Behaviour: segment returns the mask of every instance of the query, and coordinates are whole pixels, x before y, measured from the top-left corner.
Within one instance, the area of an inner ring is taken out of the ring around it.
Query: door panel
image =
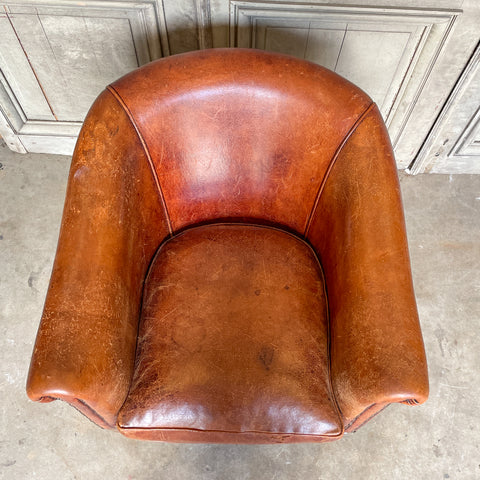
[[[90,106],[107,84],[137,67],[162,56],[161,31],[162,21],[158,21],[156,4],[149,2],[111,2],[103,0],[81,2],[52,2],[59,5],[22,2],[9,2],[3,6],[0,16],[0,132],[12,150],[71,154],[81,125]]]
[[[356,0],[290,1],[190,0],[167,1],[157,0],[86,0],[79,2],[66,0],[4,0],[0,14],[0,133],[13,150],[71,153],[86,111],[105,85],[140,65],[162,56],[210,47],[236,47],[257,48],[290,54],[330,68],[363,88],[380,107],[390,133],[399,168],[411,167],[410,172],[472,169],[470,160],[478,153],[479,92],[462,94],[467,101],[456,101],[461,131],[449,136],[449,153],[429,148],[434,142],[432,134],[440,130],[441,114],[480,37],[480,3],[476,0],[371,0],[362,3]],[[467,102],[475,106],[473,113]]]

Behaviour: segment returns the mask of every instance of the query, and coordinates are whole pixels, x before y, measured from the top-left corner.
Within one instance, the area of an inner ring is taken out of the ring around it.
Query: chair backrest
[[[315,64],[257,50],[227,49],[177,56],[156,61],[120,79],[109,88],[125,106],[142,140],[156,172],[170,221],[174,232],[193,224],[215,221],[252,221],[278,225],[303,235],[315,204],[322,180],[337,151],[372,102],[364,92],[338,75]]]

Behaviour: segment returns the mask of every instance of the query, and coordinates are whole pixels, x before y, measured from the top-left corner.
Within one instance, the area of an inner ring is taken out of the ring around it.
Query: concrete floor
[[[99,429],[65,403],[37,404],[27,400],[24,388],[32,347],[41,313],[54,255],[63,204],[69,157],[14,154],[0,144],[0,386],[0,479],[158,479],[344,479],[480,479],[480,234],[480,176],[443,176],[437,175],[401,176],[416,291],[430,368],[431,398],[422,407],[392,406],[356,433],[330,444],[254,446],[190,445],[152,443],[129,440],[119,434]]]

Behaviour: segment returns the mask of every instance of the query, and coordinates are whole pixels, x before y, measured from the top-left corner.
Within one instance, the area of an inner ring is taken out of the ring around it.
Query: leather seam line
[[[359,418],[377,405],[377,403],[373,403],[362,411],[348,423],[345,427],[345,429],[347,429],[351,427]]]
[[[166,218],[170,236],[173,236],[173,231],[170,217],[163,192],[160,182],[149,151],[145,141],[135,121],[131,112],[121,96],[111,84],[106,88],[116,99],[126,114],[130,121],[130,122],[134,129],[141,144],[148,161],[151,172],[154,179]]]
[[[214,223],[190,226],[187,228],[175,234],[161,242],[154,254],[145,277],[144,286],[148,283],[152,267],[160,253],[167,243],[174,240],[190,231],[198,228],[202,228],[220,226],[234,226],[255,227],[269,229],[284,233],[298,241],[307,247],[314,258],[321,272],[324,283],[324,293],[326,296],[326,291],[325,278],[322,264],[319,257],[311,244],[305,239],[293,233],[274,226],[250,223],[246,222],[220,222],[218,223]],[[325,299],[327,304],[327,318],[328,316],[328,299],[325,295]],[[332,394],[336,404],[335,393],[332,387]],[[142,304],[144,300],[145,291],[142,292]],[[125,403],[128,397],[128,393],[124,402]],[[341,419],[341,411],[340,413],[340,421]]]
[[[339,433],[331,434],[311,434],[305,433],[283,432],[274,432],[250,430],[241,431],[227,430],[204,429],[200,429],[181,427],[128,427],[117,425],[120,430],[141,430],[150,431],[154,430],[165,431],[182,431],[208,433],[223,433],[239,435],[240,434],[264,434],[278,436],[288,435],[310,437],[340,437],[344,434],[343,429],[341,429]]]
[[[344,430],[344,416],[342,411],[334,388],[332,370],[332,330],[330,310],[328,292],[326,278],[322,263],[321,262],[319,257],[316,252],[312,247],[320,267],[322,278],[325,301],[326,315],[327,337],[327,352],[328,356],[327,360],[328,380],[327,387],[330,391],[332,399],[332,403],[341,422],[342,426],[342,430]]]
[[[151,264],[152,266],[160,252],[167,243],[183,235],[191,230],[199,228],[221,226],[234,226],[255,227],[269,229],[284,233],[305,245],[313,255],[321,271],[323,280],[324,276],[323,267],[319,257],[312,245],[308,241],[308,240],[294,233],[275,226],[251,223],[247,222],[219,222],[217,223],[213,223],[189,226],[188,228],[184,229],[161,242],[161,243],[152,258]],[[148,283],[148,277],[150,273],[150,267],[145,279],[145,283]],[[334,394],[333,389],[331,394]]]
[[[178,232],[174,234],[172,239],[181,236],[186,232],[197,228],[219,226],[250,226],[254,227],[270,229],[284,233],[294,238],[304,244],[305,244],[316,254],[315,250],[309,242],[299,234],[284,229],[278,226],[265,224],[257,224],[253,222],[248,222],[222,221],[220,222],[216,222],[201,224],[194,224],[185,228]],[[170,240],[171,239],[167,239],[164,243]]]
[[[390,403],[386,403],[385,405],[376,412],[368,417],[359,424],[360,425],[355,426],[355,428],[354,432],[356,431],[368,422],[374,418],[384,410],[390,405]],[[375,403],[368,407],[346,426],[345,429],[346,430],[353,427],[358,420],[365,414],[374,407],[378,405],[379,404]]]
[[[76,405],[75,402],[77,402],[81,405],[95,417],[102,422],[107,426],[111,428],[115,428],[115,424],[112,424],[106,421],[106,419],[102,416],[95,410],[83,400],[77,397],[74,397],[70,400],[66,398],[49,395],[44,395],[39,398],[40,402],[43,399],[50,399],[54,401],[62,401],[74,407],[78,411],[92,422],[95,423],[92,419]]]
[[[94,415],[102,421],[108,426],[111,428],[112,428],[115,426],[106,421],[106,419],[100,415],[100,414],[84,401],[78,398],[75,399],[82,405],[89,411],[90,411],[92,415]]]
[[[304,231],[304,236],[307,237],[319,202],[324,189],[326,183],[332,170],[335,163],[343,148],[353,134],[373,107],[376,105],[374,101],[368,105],[368,106],[364,111],[357,119],[340,143],[330,161],[323,178],[320,184],[313,206],[308,217]]]

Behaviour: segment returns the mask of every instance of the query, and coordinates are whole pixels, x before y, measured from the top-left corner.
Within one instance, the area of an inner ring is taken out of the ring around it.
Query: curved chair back
[[[227,50],[180,55],[147,65],[115,82],[110,88],[127,109],[153,163],[173,231],[198,223],[224,220],[249,221],[278,225],[304,235],[321,183],[333,157],[348,134],[371,104],[371,100],[358,88],[338,75],[319,66],[281,55],[274,55],[259,51]]]

